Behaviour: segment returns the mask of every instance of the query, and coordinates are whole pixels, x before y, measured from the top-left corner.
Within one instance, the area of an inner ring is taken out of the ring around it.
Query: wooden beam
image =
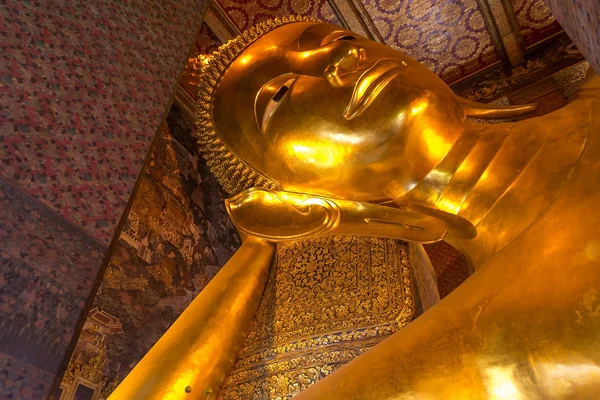
[[[484,21],[493,43],[497,53],[503,65],[510,70],[511,64],[503,42],[497,25],[490,6],[487,0],[476,0],[480,11],[483,17]]]
[[[481,12],[497,52],[501,60],[506,67],[512,67],[522,63],[524,59],[523,55],[524,51],[523,39],[520,30],[520,26],[517,20],[512,3],[508,0],[477,0]]]

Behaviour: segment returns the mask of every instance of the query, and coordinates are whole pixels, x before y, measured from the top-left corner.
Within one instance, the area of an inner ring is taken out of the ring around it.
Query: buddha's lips
[[[388,83],[400,73],[403,69],[407,68],[407,64],[401,61],[389,59],[384,59],[377,62],[363,73],[358,79],[355,85],[350,102],[344,112],[344,117],[349,120],[353,119],[363,113]]]

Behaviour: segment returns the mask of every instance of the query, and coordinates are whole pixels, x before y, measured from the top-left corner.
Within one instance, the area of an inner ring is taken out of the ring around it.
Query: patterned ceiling
[[[209,52],[238,33],[265,19],[292,14],[310,16],[347,27],[356,32],[385,43],[419,60],[440,76],[448,83],[452,83],[497,63],[505,63],[510,66],[509,59],[523,60],[522,53],[562,30],[542,0],[318,0],[215,0],[207,15],[205,23],[197,40],[198,53]]]
[[[368,11],[386,43],[419,60],[445,80],[452,81],[491,64],[498,60],[490,35],[487,31],[483,17],[478,8],[475,0],[449,1],[423,0],[401,1],[365,0],[366,11]]]

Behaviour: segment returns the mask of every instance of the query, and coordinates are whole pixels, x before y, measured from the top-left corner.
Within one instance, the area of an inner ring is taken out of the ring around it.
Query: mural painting
[[[165,129],[158,138],[116,246],[61,384],[59,399],[105,399],[133,367],[175,320],[240,245],[239,238],[224,209],[220,188],[201,158],[197,156],[187,127],[174,107],[169,118],[169,129]]]

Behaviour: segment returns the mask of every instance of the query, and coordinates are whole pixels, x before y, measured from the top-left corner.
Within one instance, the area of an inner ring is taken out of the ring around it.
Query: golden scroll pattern
[[[221,394],[221,399],[284,399],[289,398],[365,351],[410,321],[414,316],[413,294],[407,245],[396,240],[351,236],[332,236],[278,244],[276,257],[261,305],[233,371],[229,374]]]

